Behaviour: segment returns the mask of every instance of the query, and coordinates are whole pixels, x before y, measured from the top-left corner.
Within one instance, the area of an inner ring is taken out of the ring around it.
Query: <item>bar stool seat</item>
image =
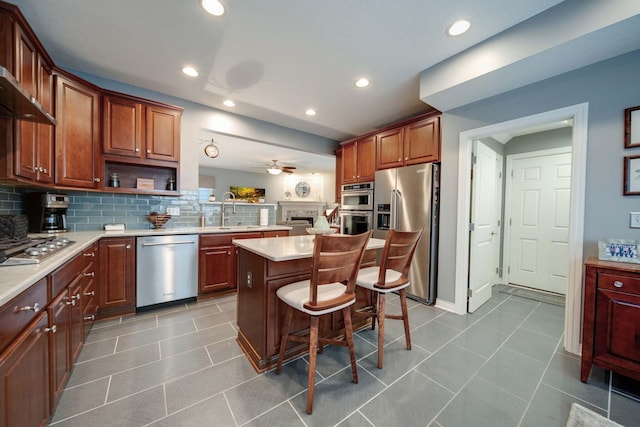
[[[372,318],[372,330],[378,323],[378,368],[383,368],[385,319],[402,320],[404,325],[406,348],[411,350],[411,343],[406,295],[406,287],[410,286],[409,274],[411,263],[415,250],[423,232],[423,228],[415,231],[402,231],[392,230],[388,232],[383,251],[380,266],[362,268],[359,272],[356,282],[357,286],[373,291],[373,298],[372,305],[356,310],[356,314]],[[386,309],[386,294],[398,291],[401,305],[401,314],[387,314]]]

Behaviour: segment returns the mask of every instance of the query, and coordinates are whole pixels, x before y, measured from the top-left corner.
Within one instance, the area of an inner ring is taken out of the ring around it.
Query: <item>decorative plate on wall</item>
[[[295,189],[296,195],[299,197],[304,198],[310,195],[310,184],[304,181],[301,181],[296,184]]]

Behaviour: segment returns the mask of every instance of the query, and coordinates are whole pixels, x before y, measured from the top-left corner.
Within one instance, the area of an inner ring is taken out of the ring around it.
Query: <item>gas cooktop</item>
[[[37,264],[48,257],[65,249],[75,243],[66,237],[55,236],[47,237],[28,238],[16,241],[12,240],[8,240],[0,241],[0,266],[9,266],[18,265]]]

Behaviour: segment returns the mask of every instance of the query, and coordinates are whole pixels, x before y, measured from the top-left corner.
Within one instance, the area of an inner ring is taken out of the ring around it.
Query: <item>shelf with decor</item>
[[[154,164],[143,165],[139,163],[120,160],[113,160],[105,159],[103,173],[104,190],[117,193],[144,194],[174,196],[180,196],[178,183],[179,177],[179,171],[177,165],[172,167],[161,165],[152,165]],[[118,186],[113,186],[114,174],[117,178]],[[149,188],[139,188],[142,183],[149,185]],[[145,181],[139,181],[141,179]]]

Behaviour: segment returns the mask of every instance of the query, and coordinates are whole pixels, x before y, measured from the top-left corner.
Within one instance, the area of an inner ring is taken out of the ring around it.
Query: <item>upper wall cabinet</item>
[[[123,156],[136,158],[175,162],[179,162],[180,139],[180,121],[181,109],[165,106],[161,106],[144,102],[136,98],[112,94],[105,94],[103,98],[103,150],[104,154]]]
[[[375,173],[375,136],[371,136],[357,140],[342,144],[342,180],[343,184],[352,183],[373,181]]]
[[[55,184],[61,186],[95,189],[99,187],[101,181],[99,168],[100,164],[99,99],[99,92],[89,84],[69,75],[58,72],[56,76],[57,84],[56,104],[57,120],[55,144]]]
[[[380,133],[376,137],[376,170],[405,166],[423,163],[440,161],[440,115],[422,119],[416,122]]]

